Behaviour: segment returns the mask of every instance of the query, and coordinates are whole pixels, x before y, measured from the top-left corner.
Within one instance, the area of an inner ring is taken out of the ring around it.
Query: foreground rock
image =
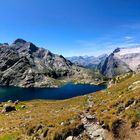
[[[3,113],[14,111],[16,111],[16,110],[15,106],[9,105],[10,104],[5,104],[3,109],[2,112]]]
[[[67,140],[73,140],[73,136],[70,136],[65,139]]]

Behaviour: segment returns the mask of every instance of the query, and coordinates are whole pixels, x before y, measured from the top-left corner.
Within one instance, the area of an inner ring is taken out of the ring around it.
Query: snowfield
[[[140,45],[139,47],[131,48],[121,48],[119,52],[115,53],[118,55],[124,55],[129,54],[140,53]]]

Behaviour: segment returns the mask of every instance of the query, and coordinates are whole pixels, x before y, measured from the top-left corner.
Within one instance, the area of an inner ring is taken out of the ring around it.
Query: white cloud
[[[125,36],[124,39],[128,40],[132,40],[134,38],[131,36]]]

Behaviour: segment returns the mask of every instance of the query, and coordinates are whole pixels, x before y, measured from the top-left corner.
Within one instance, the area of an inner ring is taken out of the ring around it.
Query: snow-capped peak
[[[124,55],[129,54],[140,53],[140,45],[139,47],[129,48],[124,48],[118,49],[120,50],[115,53],[118,55]]]

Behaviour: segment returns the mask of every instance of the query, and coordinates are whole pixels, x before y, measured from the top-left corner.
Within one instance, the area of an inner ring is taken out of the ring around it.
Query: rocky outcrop
[[[30,42],[28,42],[22,39],[16,39],[11,45],[5,44],[6,43],[0,45],[0,85],[4,86],[8,86],[31,87],[55,87],[59,85],[59,83],[55,80],[57,79],[65,77],[70,77],[83,72],[83,69],[75,65],[68,60],[67,60],[61,55],[54,54],[49,51],[49,50],[42,48],[37,47],[37,46]]]
[[[137,47],[133,48],[118,48],[112,53],[108,56],[104,62],[99,64],[98,67],[101,73],[106,76],[106,77],[111,78],[118,75],[133,71],[137,71],[135,70],[139,69],[140,63],[140,47]]]
[[[3,110],[0,112],[4,113],[13,111],[17,111],[16,110],[15,106],[9,105],[10,104],[5,104]]]

